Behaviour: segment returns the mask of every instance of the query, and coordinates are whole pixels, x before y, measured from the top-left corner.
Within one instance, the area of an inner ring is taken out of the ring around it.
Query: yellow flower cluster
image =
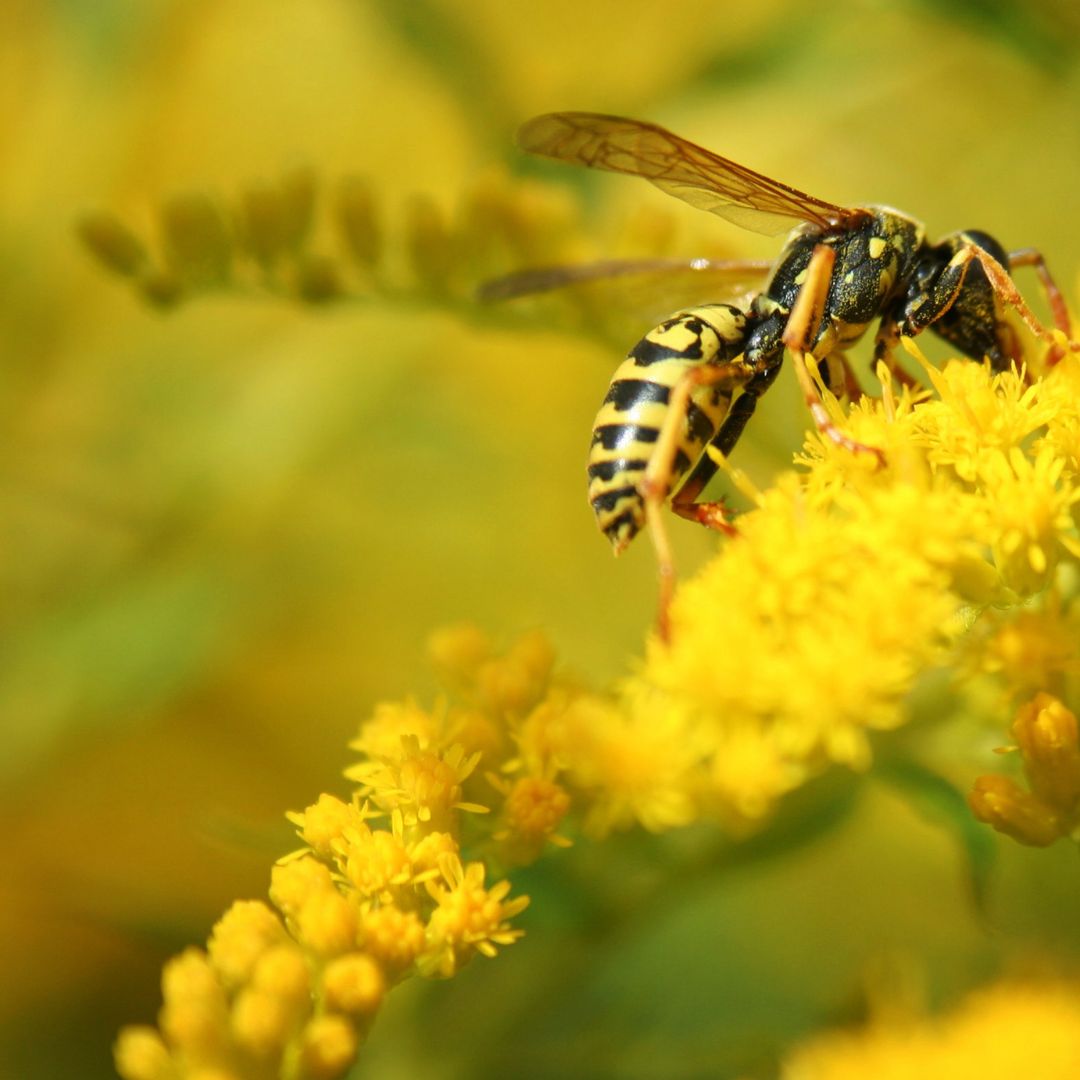
[[[933,667],[951,670],[960,697],[999,720],[1003,703],[1019,711],[1013,728],[1030,791],[1005,776],[981,777],[969,799],[976,816],[1018,840],[1041,845],[1075,833],[1080,822],[1080,752],[1075,715],[1079,686],[1080,361],[1070,355],[1034,383],[966,361],[927,371],[938,394],[895,390],[882,368],[883,397],[862,399],[845,418],[832,398],[828,405],[856,439],[883,452],[885,465],[816,436],[808,441],[801,474],[786,473],[739,522],[739,535],[676,594],[670,642],[652,640],[640,668],[610,695],[594,694],[553,673],[554,653],[542,634],[527,634],[500,655],[481,631],[462,625],[434,635],[430,655],[446,694],[430,709],[409,701],[379,705],[351,745],[360,757],[346,774],[357,785],[349,802],[329,795],[291,816],[305,847],[276,866],[267,903],[237,903],[216,926],[206,951],[190,950],[166,967],[159,1027],[124,1031],[116,1055],[125,1080],[247,1080],[258,1077],[329,1078],[348,1068],[387,989],[410,975],[449,977],[477,953],[489,956],[521,935],[511,922],[528,903],[497,877],[506,868],[531,861],[578,830],[593,837],[636,824],[658,831],[709,818],[738,833],[760,825],[780,797],[833,762],[864,769],[871,759],[870,733],[901,725],[915,681]]]
[[[940,1018],[876,1024],[863,1031],[826,1034],[810,1041],[789,1058],[781,1073],[782,1080],[904,1080],[913,1077],[939,1077],[951,1080],[1013,1080],[1024,1075],[1045,1080],[1073,1080],[1080,1062],[1080,989],[1070,984],[1004,982],[975,994],[950,1014]]]
[[[527,897],[511,898],[507,880],[487,887],[488,865],[463,854],[474,847],[491,863],[534,859],[548,843],[565,844],[556,831],[569,807],[569,795],[555,780],[554,754],[524,732],[544,729],[537,717],[563,712],[579,694],[551,680],[553,654],[542,635],[527,635],[501,656],[478,630],[464,625],[436,635],[431,644],[434,663],[455,701],[426,711],[412,702],[379,705],[352,744],[362,757],[347,773],[358,785],[351,802],[326,794],[302,812],[288,815],[306,846],[274,867],[269,894],[273,906],[259,901],[236,902],[215,927],[205,952],[192,948],[165,967],[159,1028],[137,1027],[122,1031],[115,1053],[119,1072],[128,1080],[257,1080],[269,1076],[299,1080],[337,1078],[349,1068],[387,989],[411,974],[449,978],[477,953],[489,956],[521,935],[510,923],[527,905]],[[482,759],[499,773],[483,775],[476,769]]]
[[[1075,703],[1080,640],[1075,630],[1080,484],[1080,365],[1071,355],[1030,386],[1015,372],[994,375],[979,363],[952,361],[940,372],[922,360],[938,397],[904,388],[898,396],[882,368],[883,397],[861,399],[846,417],[830,398],[834,419],[858,441],[883,451],[886,465],[815,435],[807,442],[802,475],[784,475],[739,522],[739,536],[675,596],[670,644],[654,641],[626,699],[683,748],[695,747],[701,763],[694,778],[683,777],[677,793],[696,796],[699,814],[711,798],[718,809],[748,823],[766,812],[778,796],[833,761],[861,769],[870,763],[869,734],[904,722],[906,698],[922,673],[939,666],[968,676],[962,691],[993,678],[1006,701],[1050,687]],[[1058,778],[1054,792],[1080,787],[1074,734],[1072,756],[1059,755],[1055,767],[1071,774],[1071,786]],[[1057,794],[1053,812],[1061,830],[1072,821]]]

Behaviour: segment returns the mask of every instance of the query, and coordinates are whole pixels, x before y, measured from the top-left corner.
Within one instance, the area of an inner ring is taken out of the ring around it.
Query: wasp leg
[[[895,357],[895,350],[901,337],[895,319],[886,315],[881,318],[874,345],[874,368],[879,363],[884,363],[889,373],[896,382],[913,390],[922,390],[922,384],[899,365]]]
[[[722,500],[699,503],[695,501],[718,470],[721,461],[736,485],[756,498],[749,481],[741,471],[726,464],[727,458],[755,410],[758,399],[771,384],[780,366],[775,367],[751,378],[733,402],[719,429],[709,444],[716,456],[708,452],[701,457],[672,500],[671,509],[680,516],[732,536],[738,533]]]
[[[973,260],[978,261],[993,289],[1002,300],[1012,306],[1024,323],[1037,338],[1053,345],[1061,345],[1055,334],[1041,323],[1028,306],[1005,269],[999,262],[977,245],[971,245],[964,248],[953,260],[961,270],[966,270],[966,266]],[[1069,351],[1080,351],[1080,342],[1069,340],[1067,347]]]
[[[1032,247],[1009,253],[1009,269],[1029,266],[1034,267],[1039,278],[1051,310],[1056,327],[1071,339],[1070,318],[1063,295],[1049,271],[1041,252]]]
[[[700,502],[696,500],[720,467],[724,468],[735,485],[753,502],[760,500],[760,495],[743,470],[730,465],[728,458],[755,410],[759,397],[773,384],[781,365],[775,364],[760,371],[749,379],[733,402],[720,427],[710,443],[708,452],[701,457],[672,500],[671,509],[679,516],[732,536],[738,531],[723,500]],[[862,396],[862,390],[845,356],[835,352],[828,360],[837,364],[843,376],[844,391],[852,401]]]
[[[847,398],[850,403],[854,403],[861,399],[864,393],[856,375],[845,354],[839,352],[829,353],[825,361],[829,366],[829,377],[827,381],[828,386],[839,398],[841,386],[843,395]],[[834,367],[839,369],[842,378],[837,381]]]
[[[884,455],[880,450],[854,440],[833,424],[807,366],[806,355],[821,323],[828,296],[835,256],[834,248],[819,243],[814,249],[804,281],[783,333],[783,344],[792,355],[796,374],[807,406],[819,432],[835,443],[854,453],[862,452],[875,454],[880,464],[885,465]]]
[[[1071,339],[1072,335],[1069,313],[1062,293],[1051,274],[1041,253],[1037,249],[1029,248],[1008,253],[1009,269],[1030,266],[1035,269],[1050,308],[1055,325],[1066,337]],[[1065,353],[1058,345],[1052,350],[1046,362],[1051,366],[1059,361]]]
[[[732,386],[745,379],[745,369],[729,363],[704,365],[691,370],[678,381],[671,395],[667,412],[653,451],[638,487],[645,509],[646,521],[657,558],[660,589],[657,625],[659,635],[664,642],[670,641],[670,622],[669,611],[676,578],[674,558],[664,522],[663,509],[673,475],[679,432],[685,422],[692,393],[702,387],[727,383]]]

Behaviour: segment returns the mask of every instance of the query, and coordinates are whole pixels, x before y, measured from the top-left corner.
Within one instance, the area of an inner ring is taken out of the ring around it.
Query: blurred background
[[[626,670],[650,625],[654,601],[652,554],[642,542],[615,564],[584,503],[584,459],[592,418],[620,356],[663,310],[627,316],[625,338],[568,320],[555,303],[494,312],[409,291],[317,305],[227,288],[162,312],[106,272],[77,241],[74,223],[87,211],[109,211],[152,239],[157,207],[178,192],[203,191],[222,201],[300,164],[323,185],[349,173],[369,178],[390,259],[416,194],[451,219],[477,184],[542,184],[584,230],[574,255],[774,255],[779,245],[688,209],[640,182],[520,159],[512,131],[531,114],[570,107],[649,118],[762,172],[839,203],[887,202],[923,219],[931,235],[980,226],[1010,247],[1039,246],[1075,307],[1080,267],[1080,13],[1069,0],[791,3],[434,0],[7,0],[0,7],[0,574],[0,820],[8,822],[0,898],[0,1078],[111,1077],[109,1047],[119,1024],[154,1019],[162,960],[205,934],[233,898],[264,895],[271,860],[294,845],[281,814],[344,786],[345,743],[376,700],[436,692],[424,662],[426,634],[450,620],[475,619],[499,638],[543,626],[566,664],[599,686]],[[934,1004],[1011,965],[1077,958],[1075,852],[1003,850],[988,925],[974,914],[950,843],[886,792],[869,791],[852,819],[810,848],[695,881],[613,932],[593,933],[566,895],[577,857],[520,883],[535,896],[525,942],[446,985],[406,987],[390,998],[358,1076],[723,1076],[842,1014],[881,956],[897,959]],[[782,377],[738,454],[761,483],[791,458],[806,421],[792,381]],[[647,845],[590,856],[609,887],[655,852]],[[702,530],[673,523],[682,566],[692,569],[715,544]],[[1044,313],[1033,275],[1021,285]],[[576,956],[572,987],[558,964]]]

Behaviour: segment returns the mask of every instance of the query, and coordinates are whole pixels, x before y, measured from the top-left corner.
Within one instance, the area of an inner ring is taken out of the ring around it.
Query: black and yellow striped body
[[[639,487],[663,426],[674,389],[688,372],[703,365],[730,364],[742,353],[748,316],[731,305],[713,303],[680,312],[650,332],[634,347],[616,371],[595,422],[588,467],[589,499],[601,530],[619,553],[644,525],[645,510]],[[731,381],[699,388],[691,394],[689,407],[679,425],[669,487],[669,493],[702,454],[719,427],[739,386],[752,375],[733,366]]]

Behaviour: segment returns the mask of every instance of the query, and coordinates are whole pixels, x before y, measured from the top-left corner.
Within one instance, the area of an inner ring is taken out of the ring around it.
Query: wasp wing
[[[552,324],[552,305],[556,303],[554,325],[564,321],[619,347],[641,333],[644,328],[670,316],[672,312],[705,303],[727,302],[743,309],[761,289],[772,264],[764,261],[656,258],[618,259],[522,270],[480,285],[476,298],[484,303],[538,298],[548,301],[539,306],[547,321]]]
[[[654,257],[637,259],[610,259],[578,264],[523,269],[481,284],[475,293],[480,302],[498,302],[563,289],[574,289],[607,282],[617,283],[615,289],[628,291],[648,288],[654,291],[666,291],[666,287],[692,290],[700,300],[706,297],[722,300],[759,289],[772,266],[771,261],[691,259]]]
[[[643,177],[665,191],[697,208],[716,214],[744,228],[770,236],[785,231],[800,222],[811,222],[824,228],[851,227],[869,217],[866,211],[846,209],[806,194],[720,156],[649,122],[593,113],[567,112],[541,115],[527,122],[518,132],[518,144],[529,152],[599,169]]]

